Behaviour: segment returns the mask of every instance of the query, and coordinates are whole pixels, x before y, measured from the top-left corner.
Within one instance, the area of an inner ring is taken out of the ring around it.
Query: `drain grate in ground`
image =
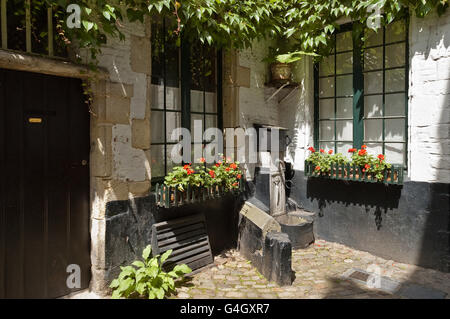
[[[436,289],[411,283],[401,283],[385,276],[380,276],[382,277],[376,278],[376,282],[372,283],[372,286],[376,289],[410,299],[445,299],[447,293]],[[372,274],[360,269],[353,268],[346,271],[342,276],[344,279],[348,279],[366,286],[369,288],[369,283]]]

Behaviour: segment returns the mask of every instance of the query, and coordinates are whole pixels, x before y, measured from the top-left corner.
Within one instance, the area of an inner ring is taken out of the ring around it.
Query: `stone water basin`
[[[314,242],[313,222],[314,222],[313,214],[307,212],[299,211],[294,211],[278,216],[274,216],[274,219],[280,224],[282,233],[287,233],[292,245],[292,249],[297,249],[306,248]]]

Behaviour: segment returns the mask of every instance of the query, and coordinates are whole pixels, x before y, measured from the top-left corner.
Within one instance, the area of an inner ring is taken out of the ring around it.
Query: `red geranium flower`
[[[218,167],[220,166],[220,163],[216,163],[215,166]]]
[[[385,156],[383,154],[379,154],[378,157],[378,159],[383,160],[385,159]]]
[[[238,174],[237,177],[237,179],[241,179],[241,174]]]
[[[183,166],[183,169],[188,170],[190,166],[191,165],[187,164]]]
[[[308,150],[314,153],[315,151],[316,150],[312,147],[309,147]]]
[[[202,163],[205,163],[206,159],[203,157],[202,157],[198,160]]]
[[[211,177],[212,178],[213,178],[215,177],[215,173],[212,169],[211,171],[210,169],[209,174]]]
[[[320,170],[320,166],[316,166],[315,169],[316,170]]]
[[[353,153],[357,151],[358,150],[354,148],[350,148],[348,151],[349,153]]]
[[[329,150],[328,153],[329,154],[331,155],[333,152],[333,150]]]
[[[362,149],[366,149],[368,147],[366,145],[362,145],[361,147]]]
[[[369,169],[370,167],[370,165],[369,164],[365,164],[365,169]]]
[[[233,186],[238,186],[238,182],[236,182],[231,185]]]
[[[366,154],[368,152],[364,149],[362,149],[358,152],[359,153],[357,154],[361,156]]]
[[[235,169],[237,169],[237,165],[235,163],[231,163],[233,164],[230,164],[230,168]]]
[[[227,172],[231,170],[230,169],[228,166],[226,169]]]
[[[194,173],[194,170],[188,169],[187,172],[188,175],[190,175]]]
[[[320,152],[322,153],[326,152],[322,149],[320,149]]]

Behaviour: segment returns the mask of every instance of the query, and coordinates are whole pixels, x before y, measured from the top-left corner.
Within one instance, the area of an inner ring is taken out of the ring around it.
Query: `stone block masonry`
[[[143,238],[134,239],[124,236],[110,237],[114,234],[121,234],[117,227],[139,227],[140,222],[133,226],[127,221],[128,226],[112,222],[118,218],[108,217],[107,208],[109,204],[146,197],[149,193],[151,184],[150,157],[150,85],[151,63],[150,20],[143,23],[125,23],[122,31],[125,35],[125,41],[109,38],[99,57],[99,65],[109,72],[109,78],[93,83],[94,101],[92,106],[91,131],[91,245],[92,278],[91,285],[95,292],[102,294],[106,293],[112,264],[117,264],[117,258],[127,258],[109,249],[111,241],[122,251],[129,253],[130,244],[142,249],[141,244],[137,245],[136,240],[144,242]],[[130,207],[130,212],[136,211]]]

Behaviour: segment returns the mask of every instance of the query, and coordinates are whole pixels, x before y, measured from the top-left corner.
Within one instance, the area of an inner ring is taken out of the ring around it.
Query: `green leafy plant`
[[[146,17],[157,15],[165,16],[174,20],[174,33],[177,38],[183,33],[186,37],[210,44],[217,48],[240,48],[250,47],[255,39],[279,37],[289,40],[292,50],[277,53],[280,54],[299,51],[320,53],[331,49],[333,41],[332,33],[339,27],[338,19],[348,17],[363,24],[373,15],[372,5],[376,5],[384,13],[381,22],[387,24],[404,15],[406,9],[420,17],[424,17],[435,10],[440,16],[448,8],[449,0],[376,0],[346,1],[315,0],[309,1],[287,0],[129,0],[80,0],[76,2],[81,7],[81,28],[68,28],[66,21],[68,16],[66,9],[73,0],[44,0],[36,3],[43,8],[52,7],[58,35],[67,44],[75,43],[79,47],[89,49],[94,60],[109,37],[125,38],[123,31],[124,21],[144,23]]]
[[[143,251],[142,255],[143,261],[134,261],[131,266],[121,267],[121,272],[118,277],[112,281],[110,286],[113,290],[112,298],[115,299],[119,298],[144,297],[151,299],[163,299],[169,293],[175,290],[175,282],[174,281],[193,271],[185,264],[175,266],[170,272],[163,271],[162,267],[173,251],[169,250],[160,256],[151,257],[151,246],[147,246]]]
[[[287,64],[296,62],[300,60],[305,56],[311,56],[318,57],[319,55],[315,53],[311,52],[299,51],[296,51],[285,54],[281,54],[276,56],[276,58],[275,58],[277,62]]]
[[[376,157],[368,153],[366,145],[362,145],[361,149],[351,148],[347,152],[352,153],[350,161],[340,153],[333,154],[332,150],[327,151],[320,149],[318,153],[313,147],[309,147],[308,149],[311,153],[305,161],[312,164],[316,174],[326,175],[331,172],[331,165],[351,164],[360,168],[363,174],[374,174],[378,181],[383,181],[385,171],[390,169],[393,166],[385,161],[385,155],[380,154]]]
[[[384,179],[384,172],[391,168],[391,164],[387,163],[383,154],[380,154],[376,157],[372,155],[368,154],[366,145],[362,145],[361,149],[359,150],[353,148],[348,151],[352,153],[352,163],[360,167],[363,173],[371,173],[375,174],[376,178],[381,181]]]
[[[192,167],[192,164],[187,164],[183,166],[178,166],[174,167],[170,173],[165,177],[165,184],[169,186],[176,187],[183,192],[186,190],[188,185],[196,187],[206,186],[207,182],[207,175],[204,169],[199,166],[195,166],[195,171]]]
[[[207,180],[207,184],[210,186],[216,186],[216,185],[225,187],[228,191],[239,188],[239,182],[242,178],[242,172],[239,168],[239,162],[234,162],[230,159],[225,157],[221,155],[222,160],[218,162],[208,170],[209,177]]]
[[[308,149],[311,153],[310,156],[305,160],[310,163],[314,165],[314,170],[318,173],[329,173],[331,170],[331,164],[347,164],[348,160],[340,153],[334,154],[332,150],[327,151],[320,149],[318,153],[312,146]]]
[[[211,167],[202,166],[196,166],[194,171],[192,164],[188,164],[181,166],[174,167],[172,171],[165,178],[165,185],[179,188],[177,189],[183,192],[187,189],[188,185],[192,187],[209,187],[222,186],[228,191],[239,188],[239,182],[242,178],[243,173],[239,168],[239,162],[234,162],[220,154],[220,160]],[[205,162],[205,158],[201,158],[200,162]]]

